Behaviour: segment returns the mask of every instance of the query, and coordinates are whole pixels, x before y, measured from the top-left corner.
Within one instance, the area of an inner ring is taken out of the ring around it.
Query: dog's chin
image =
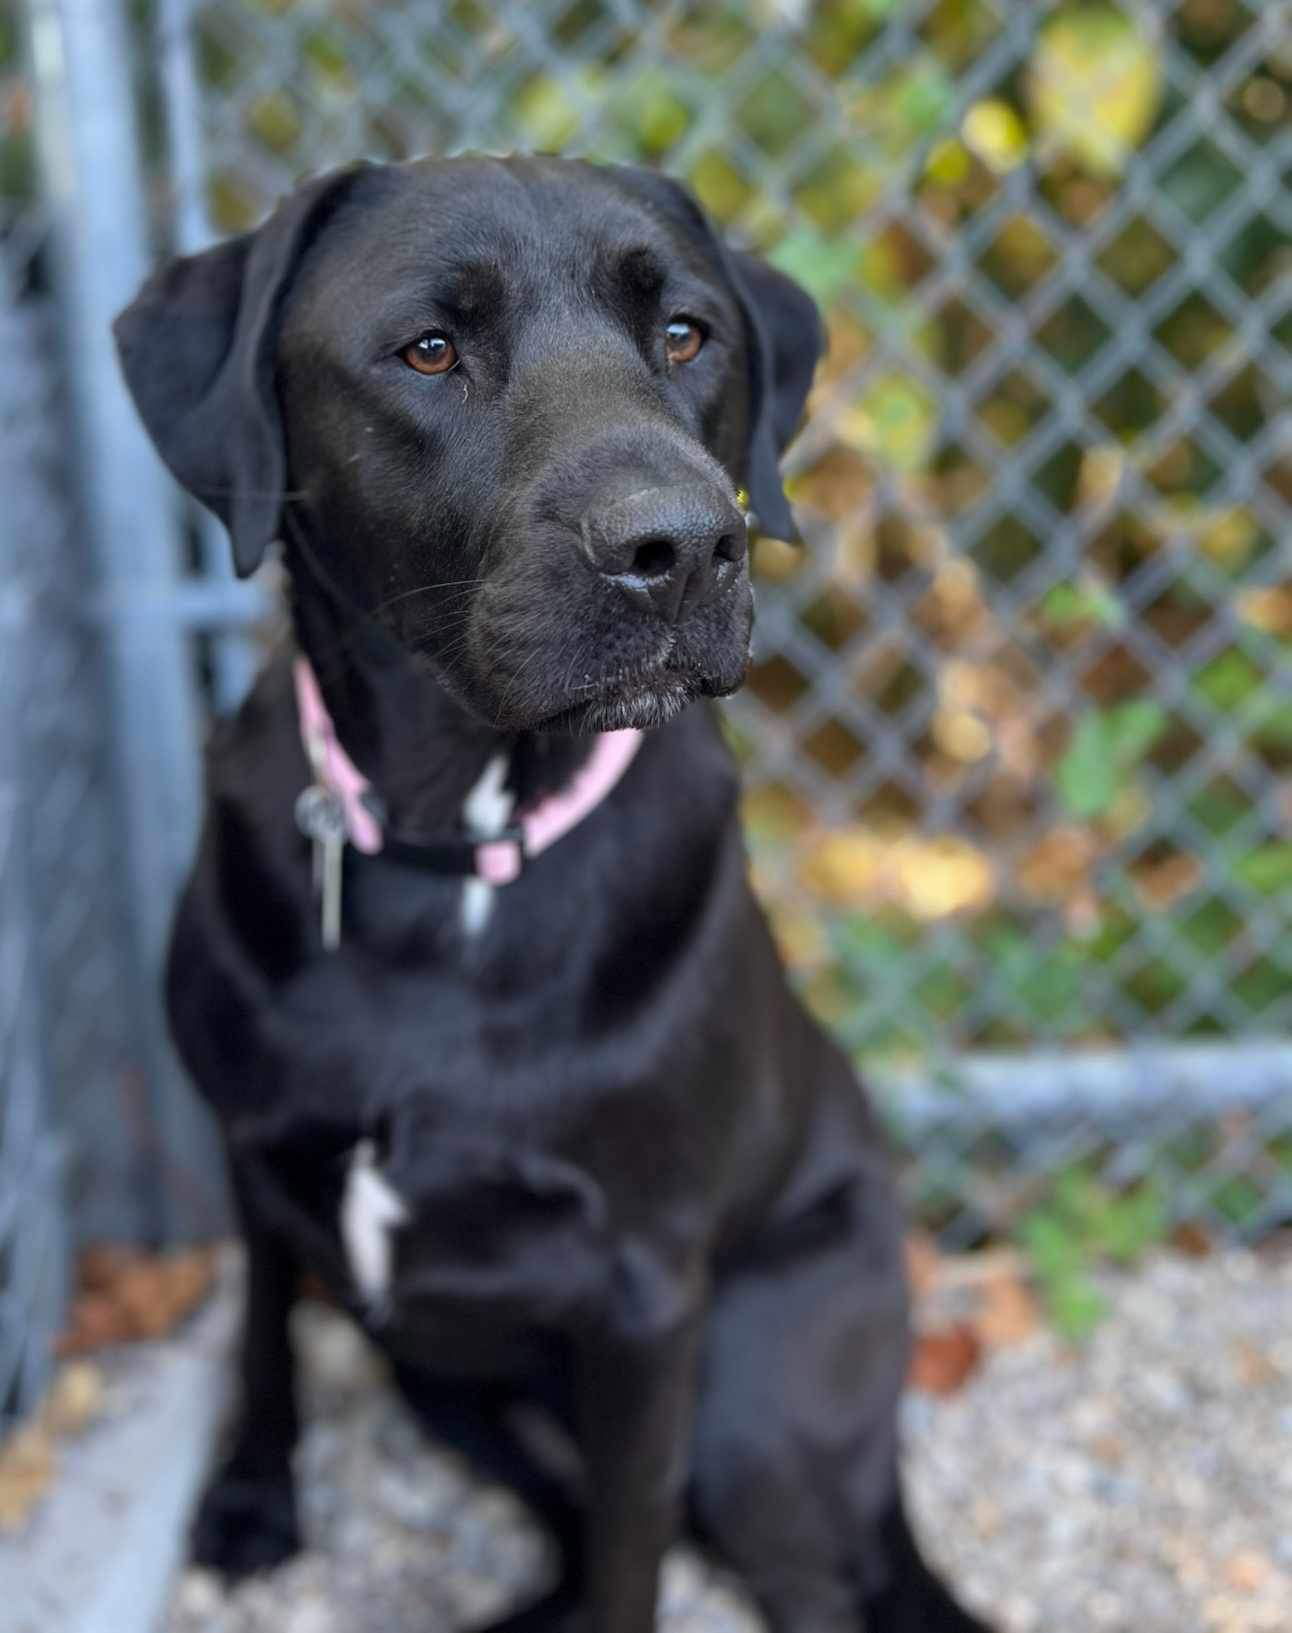
[[[698,697],[720,697],[735,691],[744,679],[743,669],[727,677],[687,671],[665,669],[643,677],[606,684],[587,695],[573,694],[555,709],[548,709],[523,724],[526,731],[580,735],[627,729],[650,730],[670,722]]]
[[[673,677],[661,678],[653,682],[600,693],[588,698],[578,698],[530,723],[526,729],[537,732],[583,735],[626,729],[649,730],[663,725],[677,716],[700,692],[696,683]]]

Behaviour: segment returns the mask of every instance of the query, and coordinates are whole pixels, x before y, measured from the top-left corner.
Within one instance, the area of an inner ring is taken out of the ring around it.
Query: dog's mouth
[[[646,669],[615,672],[573,685],[561,706],[540,718],[529,729],[534,731],[579,734],[627,729],[651,730],[672,720],[699,696],[722,697],[736,690],[744,679],[744,667],[733,675],[706,674],[688,665],[666,661]]]

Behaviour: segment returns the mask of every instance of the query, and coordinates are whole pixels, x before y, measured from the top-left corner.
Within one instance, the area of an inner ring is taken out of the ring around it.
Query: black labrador
[[[733,765],[711,709],[684,705],[733,691],[745,673],[752,614],[744,507],[774,536],[793,532],[776,461],[799,421],[823,338],[813,303],[786,277],[724,246],[686,191],[656,174],[550,158],[466,158],[347,168],[297,190],[260,229],[162,269],[117,322],[123,368],[143,420],[174,475],[226,523],[242,574],[280,537],[290,573],[295,634],[382,849],[316,830],[329,935],[297,800],[311,782],[290,653],[273,662],[211,748],[206,829],[174,931],[167,996],[179,1051],[222,1124],[249,1265],[239,1423],[195,1523],[196,1558],[233,1576],[275,1563],[299,1544],[290,1463],[298,1428],[287,1316],[308,1266],[374,1335],[424,1423],[524,1496],[560,1541],[561,1579],[543,1600],[498,1625],[509,1633],[648,1633],[662,1554],[684,1525],[742,1575],[774,1633],[970,1633],[977,1628],[920,1560],[899,1497],[895,1413],[908,1353],[900,1225],[880,1136],[848,1062],[793,997],[746,876]],[[610,734],[651,728],[576,826],[502,885],[481,880],[476,838],[503,828],[519,863],[525,813],[561,805]],[[536,1410],[565,1428],[566,1467],[545,1461],[531,1434]]]

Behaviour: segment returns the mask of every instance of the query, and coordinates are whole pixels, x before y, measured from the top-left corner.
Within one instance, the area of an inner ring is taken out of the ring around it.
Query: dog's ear
[[[745,482],[759,529],[774,537],[797,542],[799,534],[780,482],[778,460],[799,427],[816,364],[825,350],[826,336],[817,308],[807,293],[789,278],[750,255],[729,249],[690,192],[681,184],[655,171],[634,167],[615,167],[616,173],[629,190],[684,230],[703,236],[715,252],[740,303],[745,320],[750,373]]]
[[[123,373],[145,428],[176,479],[219,517],[229,531],[236,570],[243,577],[255,570],[277,530],[285,487],[285,447],[274,382],[275,346],[283,297],[306,246],[357,175],[369,166],[355,165],[319,178],[291,194],[260,228],[199,254],[176,259],[155,274],[113,324]]]
[[[746,482],[751,504],[759,530],[781,540],[798,542],[800,536],[781,484],[778,459],[799,428],[816,366],[825,349],[825,334],[818,310],[806,292],[788,277],[748,254],[725,249],[730,279],[739,297],[746,318],[751,370]]]

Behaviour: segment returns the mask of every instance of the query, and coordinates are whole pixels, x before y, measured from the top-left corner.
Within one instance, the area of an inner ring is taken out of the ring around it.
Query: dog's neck
[[[437,835],[457,829],[469,794],[479,785],[487,767],[501,754],[508,761],[508,785],[518,809],[563,786],[588,756],[590,739],[550,734],[505,733],[494,730],[467,711],[379,625],[345,603],[337,590],[320,582],[307,557],[289,543],[287,555],[292,584],[291,605],[297,643],[311,663],[340,744],[380,796],[392,827],[407,833]]]

